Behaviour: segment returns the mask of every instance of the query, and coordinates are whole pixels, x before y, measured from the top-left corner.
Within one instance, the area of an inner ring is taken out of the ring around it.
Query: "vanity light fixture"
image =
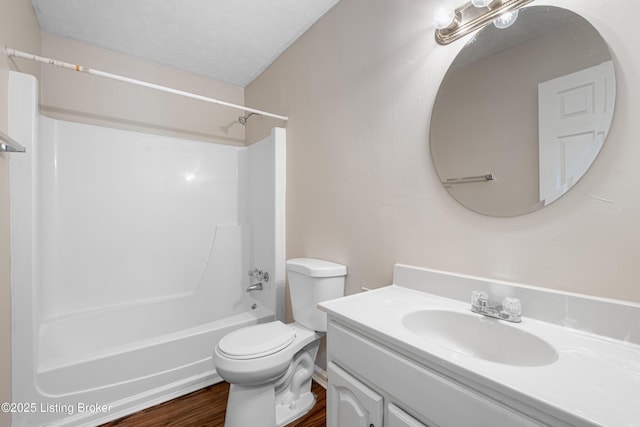
[[[471,0],[472,5],[478,8],[488,7],[494,0]]]
[[[449,30],[455,28],[460,22],[460,14],[458,14],[453,10],[444,6],[439,6],[434,12],[433,20],[433,24],[437,30]]]
[[[498,28],[507,28],[515,22],[518,13],[518,9],[534,0],[471,0],[453,10],[442,7],[435,9],[433,23],[436,28],[435,35],[436,40],[439,44],[446,45],[492,22]]]
[[[494,26],[499,29],[505,29],[511,26],[516,20],[518,16],[518,8],[509,12],[505,12],[493,21]]]

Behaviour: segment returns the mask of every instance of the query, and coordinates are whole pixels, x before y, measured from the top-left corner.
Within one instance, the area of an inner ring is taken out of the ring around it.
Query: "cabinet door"
[[[328,368],[327,413],[327,427],[382,427],[383,409],[383,398],[372,390],[332,362],[330,362]]]
[[[388,407],[389,420],[388,427],[437,427],[434,425],[426,426],[426,425],[418,421],[414,418],[393,404],[389,404]]]

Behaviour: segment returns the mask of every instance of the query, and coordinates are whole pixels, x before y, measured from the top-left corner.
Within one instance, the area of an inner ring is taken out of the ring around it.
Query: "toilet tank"
[[[297,258],[286,261],[291,303],[295,322],[309,329],[321,332],[327,331],[327,314],[317,309],[317,303],[344,296],[345,277],[347,273],[347,269],[345,265],[323,260],[308,258]]]

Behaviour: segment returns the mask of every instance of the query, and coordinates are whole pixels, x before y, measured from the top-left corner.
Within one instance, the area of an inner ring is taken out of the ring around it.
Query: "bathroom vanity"
[[[328,361],[327,426],[401,427],[520,426],[640,426],[640,305],[600,299],[527,286],[398,265],[394,269],[394,284],[384,288],[322,303],[320,307],[329,318],[327,355]],[[522,323],[511,323],[470,312],[472,291],[482,291],[497,297],[518,297],[522,304]]]

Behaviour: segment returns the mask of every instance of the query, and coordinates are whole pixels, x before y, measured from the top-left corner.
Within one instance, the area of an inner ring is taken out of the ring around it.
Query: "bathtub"
[[[160,309],[157,305],[148,305],[128,310],[132,327],[131,334],[119,342],[112,340],[101,344],[99,338],[110,329],[111,312],[54,322],[43,328],[41,343],[44,350],[36,374],[36,387],[41,396],[40,401],[65,415],[57,420],[47,420],[47,425],[55,426],[78,425],[93,425],[115,419],[138,410],[221,381],[211,359],[214,347],[222,336],[237,328],[274,320],[274,314],[266,308],[259,307],[186,329],[178,328],[173,332],[159,331],[154,336],[140,319],[157,317],[152,311]],[[95,338],[79,343],[75,338],[79,333]],[[61,350],[53,357],[54,349],[45,349],[55,343]],[[144,339],[135,336],[140,333],[144,333]],[[125,313],[118,313],[123,320]],[[98,410],[106,405],[106,411]],[[88,412],[82,408],[92,408]]]
[[[275,129],[269,137],[249,147],[227,146],[55,120],[38,114],[37,81],[31,76],[9,72],[9,134],[28,148],[26,153],[10,158],[12,305],[12,399],[21,406],[12,415],[12,426],[95,426],[220,381],[210,356],[221,337],[236,328],[284,318],[284,186],[284,129]],[[246,293],[250,280],[246,272],[255,268],[269,272],[270,279],[263,291]]]

